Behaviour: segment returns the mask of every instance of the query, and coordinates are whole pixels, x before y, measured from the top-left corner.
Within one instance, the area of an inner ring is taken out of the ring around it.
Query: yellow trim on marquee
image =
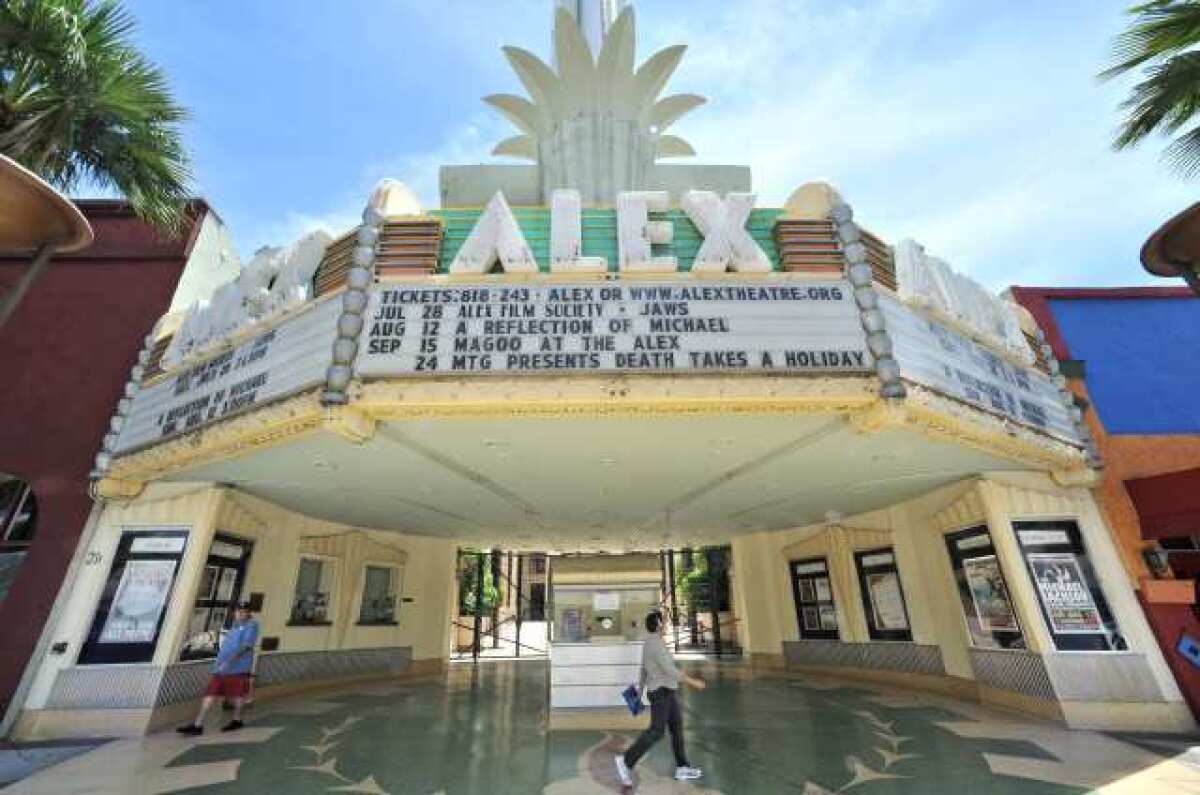
[[[868,434],[891,428],[908,428],[929,437],[1030,464],[1030,468],[1050,471],[1059,482],[1087,486],[1094,478],[1080,449],[911,384],[905,400],[884,400],[877,395],[878,381],[872,376],[829,378],[793,378],[648,375],[568,378],[531,376],[459,379],[383,379],[352,384],[349,406],[325,407],[319,404],[319,390],[313,390],[166,442],[116,459],[108,476],[97,484],[98,495],[117,499],[137,496],[142,484],[215,461],[284,444],[325,430],[358,445],[371,439],[380,421],[428,419],[631,417],[714,414],[841,414],[856,431]]]

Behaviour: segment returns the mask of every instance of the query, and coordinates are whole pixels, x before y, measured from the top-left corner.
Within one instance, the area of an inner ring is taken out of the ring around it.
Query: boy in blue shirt
[[[187,735],[199,735],[203,733],[203,722],[208,712],[219,698],[232,700],[234,711],[232,722],[221,728],[223,732],[234,731],[243,727],[241,712],[245,697],[249,690],[250,674],[253,667],[254,649],[259,633],[258,623],[252,618],[248,604],[244,603],[238,605],[235,615],[235,621],[222,640],[212,668],[212,675],[199,712],[194,721],[176,729],[179,733]]]

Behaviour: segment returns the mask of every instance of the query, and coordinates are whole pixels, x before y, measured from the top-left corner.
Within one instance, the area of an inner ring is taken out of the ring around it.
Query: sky
[[[664,46],[683,42],[689,49],[665,93],[699,92],[710,100],[672,128],[699,152],[691,162],[751,165],[759,206],[780,206],[799,185],[819,178],[835,184],[861,224],[892,243],[908,237],[994,290],[1010,285],[1099,286],[1158,283],[1137,262],[1140,244],[1163,220],[1196,200],[1200,183],[1175,176],[1161,161],[1162,141],[1119,153],[1109,146],[1130,82],[1100,83],[1095,76],[1109,60],[1112,38],[1126,25],[1128,0],[734,0],[637,0],[639,63]],[[490,156],[493,145],[516,132],[479,100],[488,93],[525,93],[499,50],[506,43],[529,49],[549,61],[552,0],[188,0],[126,0],[138,23],[134,38],[165,71],[179,100],[192,111],[184,133],[194,161],[196,188],[226,222],[245,261],[259,246],[287,244],[318,225],[338,234],[356,224],[373,185],[384,176],[401,180],[435,208],[439,165],[513,161]]]

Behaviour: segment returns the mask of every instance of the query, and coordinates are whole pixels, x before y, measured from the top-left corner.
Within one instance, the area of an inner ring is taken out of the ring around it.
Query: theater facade
[[[94,469],[96,510],[11,722],[19,738],[146,732],[180,717],[202,690],[213,640],[239,598],[255,602],[263,630],[256,685],[260,694],[386,675],[437,673],[448,663],[456,605],[456,552],[462,548],[614,555],[731,546],[730,603],[737,640],[755,669],[835,672],[973,698],[1084,727],[1191,731],[1195,723],[1153,637],[1092,490],[1100,462],[1080,409],[1031,315],[970,281],[912,241],[883,242],[829,184],[803,184],[779,207],[757,201],[748,168],[666,163],[694,152],[666,129],[705,100],[695,95],[658,96],[684,54],[678,46],[636,63],[635,12],[599,3],[594,26],[564,8],[556,13],[553,67],[517,47],[504,50],[528,95],[487,97],[520,131],[496,150],[530,164],[445,167],[441,208],[424,208],[401,183],[385,180],[365,202],[362,225],[336,238],[317,231],[286,248],[263,250],[209,300],[162,319],[148,334]]]

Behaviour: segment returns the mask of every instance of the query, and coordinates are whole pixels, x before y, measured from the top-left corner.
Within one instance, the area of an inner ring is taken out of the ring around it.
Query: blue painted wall
[[[1073,358],[1085,360],[1086,380],[1093,407],[1107,431],[1113,434],[1159,434],[1200,433],[1200,298],[1092,298],[1050,299],[1050,307]]]

